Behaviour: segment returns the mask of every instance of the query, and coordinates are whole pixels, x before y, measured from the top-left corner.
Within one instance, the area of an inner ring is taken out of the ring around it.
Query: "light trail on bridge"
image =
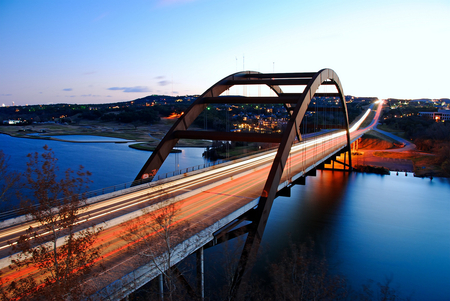
[[[91,215],[88,221],[99,223],[116,218],[116,214],[132,208],[136,218],[142,215],[141,206],[159,203],[168,195],[167,204],[177,202],[181,208],[174,225],[189,218],[191,227],[209,224],[214,221],[259,197],[276,152],[271,151],[264,154],[220,167],[214,167],[206,171],[177,179],[172,181],[162,180],[160,185],[102,202],[92,204],[89,212],[85,213]],[[318,153],[325,157],[327,153],[332,153],[346,143],[345,136],[345,131],[337,131],[318,136],[311,141],[300,142],[292,146],[291,155],[286,164],[290,168],[286,168],[283,179],[289,178],[288,172],[297,173],[304,170],[304,166],[310,164],[315,160]],[[138,261],[138,255],[131,256],[125,252],[133,243],[128,243],[121,238],[124,234],[124,228],[121,224],[126,219],[119,219],[115,223],[110,223],[101,233],[99,238],[100,244],[109,245],[103,249],[102,260],[110,265],[109,274],[120,266],[123,274],[124,265],[129,265],[127,269],[135,267],[130,261]],[[0,232],[1,246],[1,251],[6,252],[10,246],[7,242],[12,237],[16,237],[30,226],[30,223]],[[2,278],[15,279],[37,272],[35,268],[31,267],[20,271],[3,271]],[[360,121],[351,128],[352,136],[360,135],[368,129],[357,130],[370,111],[369,109]],[[381,104],[375,116],[375,121],[380,117]],[[108,214],[112,218],[107,218]]]
[[[165,195],[171,194],[178,194],[194,190],[198,185],[203,186],[212,181],[217,181],[227,177],[235,175],[250,168],[271,162],[277,151],[271,151],[269,153],[226,166],[204,172],[181,179],[162,184],[157,186],[140,191],[128,194],[126,196],[116,197],[105,201],[92,204],[88,207],[89,211],[81,213],[85,216],[88,215],[88,218],[83,218],[78,222],[79,224],[101,218],[129,208],[135,207],[149,202],[149,199],[157,199]],[[0,234],[0,251],[9,247],[8,240],[25,232],[29,227],[38,228],[39,224],[35,222],[29,222],[4,230]],[[327,142],[345,135],[345,131],[339,131],[336,133],[330,134],[326,134],[322,137],[317,135],[313,140],[302,143],[298,143],[292,147],[291,153],[302,152],[316,144],[323,143],[325,146]],[[357,129],[370,112],[370,108],[365,113],[359,122],[355,123],[349,131],[353,132]],[[46,235],[46,232],[42,232],[41,235]],[[103,220],[96,223],[104,222]]]

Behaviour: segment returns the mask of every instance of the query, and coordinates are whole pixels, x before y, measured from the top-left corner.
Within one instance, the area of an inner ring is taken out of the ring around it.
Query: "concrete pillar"
[[[159,276],[159,290],[160,300],[163,301],[164,301],[164,282],[163,277],[164,277],[162,273]]]
[[[205,296],[204,289],[204,251],[202,246],[196,253],[197,259],[197,290],[199,293],[201,300],[204,300]]]
[[[347,163],[347,152],[345,152],[344,155],[344,164]],[[343,167],[343,170],[347,169],[346,168],[345,164]]]

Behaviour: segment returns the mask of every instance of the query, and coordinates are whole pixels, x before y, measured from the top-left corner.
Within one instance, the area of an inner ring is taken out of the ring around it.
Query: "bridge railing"
[[[247,153],[237,156],[231,157],[226,159],[222,159],[177,170],[174,171],[156,175],[152,180],[160,180],[169,178],[175,176],[190,172],[207,168],[230,161],[238,159],[244,157],[252,155],[269,150],[270,149],[262,149],[257,151]],[[84,198],[91,198],[96,197],[117,191],[132,187],[134,185],[136,185],[136,181],[127,182],[90,191],[84,193]],[[0,212],[0,221],[2,221],[20,216],[25,214],[24,209],[20,208],[16,208],[8,211]],[[142,183],[137,184],[149,183],[148,178],[147,181],[142,181]],[[147,187],[146,185],[143,189]]]
[[[225,162],[231,160],[231,158],[227,160],[218,160],[178,170],[157,175],[155,180],[159,180],[164,179],[183,174],[189,172],[206,168],[220,164]],[[137,183],[134,180],[129,182],[123,183],[94,190],[84,193],[83,198],[90,198],[99,196],[103,195],[128,188]],[[16,208],[8,211],[0,212],[0,222],[8,219],[17,217],[25,213],[24,209],[20,208]],[[55,206],[57,205],[58,201],[57,199]],[[33,205],[36,207],[38,205]]]

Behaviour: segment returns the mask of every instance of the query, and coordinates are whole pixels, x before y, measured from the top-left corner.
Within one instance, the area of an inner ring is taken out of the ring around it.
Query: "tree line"
[[[58,104],[0,107],[0,120],[14,119],[24,121],[21,125],[36,122],[48,122],[75,123],[81,120],[111,121],[123,123],[144,123],[151,124],[159,122],[160,118],[167,117],[174,113],[179,115],[189,107],[190,101],[177,102],[177,97],[154,95],[132,101],[104,104],[79,105],[75,104]],[[253,116],[270,115],[276,118],[288,118],[289,116],[284,106],[278,104],[256,105],[247,105],[211,105],[193,122],[197,127],[213,130],[223,131],[229,129],[231,122],[241,123],[248,118],[254,122],[258,121]],[[360,114],[365,103],[352,102],[347,104],[350,121]],[[332,99],[326,98],[314,98],[316,104],[325,107],[336,106]],[[330,114],[328,124],[336,122]],[[311,104],[312,111],[315,105]]]

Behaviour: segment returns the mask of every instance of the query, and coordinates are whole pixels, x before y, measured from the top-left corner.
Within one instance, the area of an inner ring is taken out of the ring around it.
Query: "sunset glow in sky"
[[[338,74],[346,95],[406,98],[450,98],[450,86],[446,79],[450,69],[450,0],[400,1],[396,0],[340,1],[303,1],[229,0],[225,1],[203,0],[93,1],[0,0],[0,104],[12,105],[59,103],[105,103],[131,100],[153,94],[182,95],[200,94],[225,76],[238,71],[249,70],[264,72],[309,72],[331,67]]]

